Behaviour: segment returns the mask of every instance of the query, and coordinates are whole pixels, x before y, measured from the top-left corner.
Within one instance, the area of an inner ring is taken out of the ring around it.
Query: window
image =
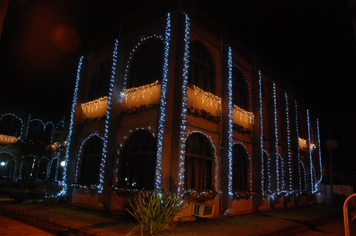
[[[5,164],[4,166],[0,166],[0,177],[4,177],[11,178],[14,174],[15,164],[15,160],[12,155],[5,153],[0,153],[0,162],[4,162]]]
[[[109,58],[107,58],[97,67],[92,78],[89,92],[87,101],[91,101],[104,96],[108,96],[111,76],[111,72],[112,62]]]
[[[82,150],[80,167],[79,178],[78,183],[84,185],[98,185],[99,183],[99,176],[103,146],[103,141],[100,137],[96,136],[92,136],[94,137],[89,138],[84,145]],[[58,163],[58,158],[57,161]]]
[[[155,82],[156,80],[161,81],[163,73],[164,48],[162,40],[156,38],[152,39],[146,41],[138,50],[135,54],[133,59],[131,65],[130,77],[128,83],[128,88],[137,87]]]
[[[124,148],[122,153],[121,178],[120,182],[123,188],[130,189],[154,189],[155,170],[156,164],[157,146],[154,138],[151,133],[145,130],[141,130],[135,132],[128,140]]]
[[[232,169],[233,175],[232,186],[234,191],[248,191],[248,156],[246,151],[244,147],[238,144],[233,146],[233,152]]]
[[[212,181],[213,159],[213,150],[209,141],[204,135],[198,133],[194,133],[187,138],[186,145],[185,168],[185,189],[204,190],[212,190]]]
[[[22,125],[21,120],[12,115],[5,115],[1,118],[0,119],[0,134],[17,137],[19,137],[21,133],[22,127]]]
[[[43,130],[44,130],[43,124],[41,121],[37,120],[32,120],[31,122],[30,120],[28,131],[28,139],[31,140],[38,142],[43,141],[46,141],[42,139],[45,137],[44,136],[43,134],[44,134]]]
[[[189,75],[188,84],[197,86],[207,92],[215,94],[215,69],[213,60],[211,55],[207,48],[202,44],[194,41],[190,43],[190,56]]]
[[[232,87],[233,95],[233,104],[247,111],[249,110],[249,102],[248,97],[249,99],[248,92],[248,88],[245,76],[242,71],[238,68],[237,67],[233,67],[232,72],[233,89]]]
[[[54,160],[53,158],[50,168],[49,180],[56,180],[56,176],[59,162],[58,164],[58,158],[55,158]]]
[[[41,159],[39,165],[38,179],[41,180],[46,180],[47,178],[47,173],[48,165],[49,161],[47,157],[46,159],[45,157]]]

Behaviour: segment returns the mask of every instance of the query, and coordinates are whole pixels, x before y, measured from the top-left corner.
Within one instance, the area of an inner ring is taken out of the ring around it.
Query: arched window
[[[139,48],[135,54],[131,64],[130,77],[128,81],[128,88],[137,87],[155,82],[156,80],[161,81],[162,79],[163,71],[164,49],[164,45],[161,39],[153,38],[155,39],[150,39],[143,43]]]
[[[238,68],[237,67],[233,67],[232,72],[232,83],[233,89],[232,87],[233,97],[233,104],[247,111],[249,110],[249,96],[247,83],[246,78],[242,71]]]
[[[103,146],[103,140],[97,136],[93,136],[86,141],[83,147],[81,155],[81,161],[79,171],[79,176],[78,183],[82,185],[99,185],[99,177],[101,162]]]
[[[4,115],[4,116],[0,118],[0,134],[17,137],[20,137],[22,128],[22,124],[21,120],[14,116],[7,114],[9,115]]]
[[[4,163],[5,164],[0,165],[0,177],[4,177],[9,178],[13,176],[15,167],[15,162],[14,157],[7,153],[0,153],[0,163]]]
[[[238,144],[233,146],[233,151],[232,170],[233,174],[232,185],[234,191],[247,191],[249,190],[248,185],[248,156],[245,148],[241,145]]]
[[[204,190],[211,190],[213,185],[212,180],[213,161],[214,157],[212,148],[209,140],[203,135],[199,133],[194,133],[188,137],[186,142],[185,165],[185,189]]]
[[[43,123],[41,121],[37,120],[33,120],[31,121],[30,121],[27,136],[29,140],[40,141],[44,141],[43,138],[44,130]]]
[[[123,188],[130,189],[153,189],[154,187],[155,172],[157,151],[157,147],[156,142],[154,138],[151,133],[145,130],[135,131],[127,141],[122,153],[121,178],[121,184]]]
[[[39,165],[38,179],[41,180],[46,180],[47,178],[48,165],[49,161],[47,157],[46,159],[45,157],[41,159]]]
[[[215,68],[212,56],[206,47],[201,43],[194,41],[190,43],[189,73],[189,77],[188,84],[197,86],[207,92],[215,94]]]
[[[49,179],[50,180],[56,180],[56,178],[58,167],[58,158],[54,158],[52,161],[50,168]]]
[[[112,62],[110,58],[107,58],[97,67],[91,81],[90,88],[87,101],[91,101],[104,96],[108,96],[110,83],[111,75]]]

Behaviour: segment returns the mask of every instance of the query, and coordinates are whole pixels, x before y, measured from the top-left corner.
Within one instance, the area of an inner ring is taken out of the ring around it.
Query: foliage
[[[159,231],[168,229],[174,218],[182,209],[183,205],[183,201],[180,197],[173,193],[167,192],[163,190],[162,191],[154,190],[156,191],[139,193],[131,199],[129,199],[129,203],[133,210],[126,209],[137,220],[141,227],[140,229],[149,230],[151,234],[155,233]]]
[[[183,194],[183,199],[188,202],[194,201],[203,202],[207,201],[214,200],[216,196],[221,194],[221,192],[219,191],[214,191],[210,190],[206,191],[186,190],[185,190]]]

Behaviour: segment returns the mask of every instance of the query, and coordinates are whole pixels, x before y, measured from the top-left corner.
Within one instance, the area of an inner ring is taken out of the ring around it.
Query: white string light
[[[321,151],[320,133],[319,122],[318,118],[316,121],[317,121],[317,132],[318,144],[318,148],[319,164],[319,168],[320,178],[316,185],[319,185],[321,183],[322,179],[322,166]]]
[[[12,116],[19,120],[21,122],[20,133],[18,135],[14,134],[18,137],[22,137],[23,129],[24,129],[24,125],[23,120],[14,114],[12,113],[7,113],[3,114],[0,118],[0,123],[4,117],[7,116]],[[17,131],[16,132],[17,134]]]
[[[310,122],[309,109],[307,109],[307,119],[308,137],[308,144],[309,152],[310,170],[310,177],[311,191],[314,192],[314,187],[315,189],[314,183],[315,185],[314,181],[313,168],[312,154],[311,137],[311,126]]]
[[[83,56],[82,56],[79,61],[78,66],[75,87],[73,97],[71,112],[69,128],[69,131],[67,139],[67,146],[65,156],[65,162],[63,178],[62,187],[62,191],[58,194],[63,196],[66,194],[67,190],[67,182],[66,184],[67,176],[67,170],[69,158],[69,153],[71,142],[73,131],[73,127],[75,111],[75,108],[77,100],[78,92],[80,77],[81,68],[82,66]]]
[[[289,107],[288,96],[287,92],[285,92],[285,96],[286,112],[286,120],[287,138],[287,154],[288,162],[289,180],[289,193],[292,194],[293,192],[293,174],[292,165],[291,146],[291,139],[290,126]]]
[[[184,165],[185,159],[185,147],[186,133],[187,111],[187,97],[188,77],[189,59],[189,55],[190,25],[189,18],[187,14],[185,14],[185,30],[184,43],[185,43],[183,63],[184,63],[183,69],[183,73],[182,78],[183,76],[182,93],[181,118],[180,129],[179,155],[179,175],[178,194],[183,194],[184,181],[185,169]]]
[[[259,71],[259,101],[260,105],[259,109],[260,117],[260,142],[261,160],[261,190],[263,195],[265,191],[265,181],[268,181],[266,180],[265,179],[265,175],[264,162],[268,160],[266,160],[264,159],[263,150],[263,113],[262,94],[262,84],[261,71]]]
[[[165,42],[164,40],[165,46],[164,62],[163,71],[163,76],[161,89],[160,106],[160,114],[158,123],[157,146],[156,172],[156,178],[155,186],[156,184],[156,189],[160,189],[162,186],[162,154],[164,134],[164,128],[166,112],[166,98],[168,82],[168,61],[170,45],[171,25],[170,17],[170,13],[168,13],[167,18],[166,28],[165,35]]]
[[[233,104],[232,99],[233,101],[232,86],[232,51],[231,47],[229,47],[228,58],[228,70],[229,74],[228,81],[229,96],[228,105],[229,110],[228,111],[229,124],[228,135],[228,140],[229,144],[228,149],[228,158],[229,164],[228,169],[229,167],[228,174],[228,191],[229,195],[233,196],[233,188],[232,184],[233,180],[232,181],[233,176],[232,169],[232,161],[233,155],[232,157],[233,145]]]

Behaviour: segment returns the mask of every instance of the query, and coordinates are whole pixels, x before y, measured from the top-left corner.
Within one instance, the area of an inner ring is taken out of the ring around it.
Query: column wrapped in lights
[[[265,177],[264,172],[265,174],[264,166],[264,162],[267,160],[264,160],[263,149],[263,115],[262,96],[262,84],[261,71],[259,71],[259,99],[260,105],[259,109],[260,117],[260,141],[261,159],[261,190],[263,195],[265,191]]]
[[[277,193],[280,193],[281,189],[280,188],[280,173],[279,162],[278,143],[278,131],[277,112],[277,106],[276,91],[276,87],[274,81],[273,84],[273,94],[274,112],[274,121],[275,139],[275,154],[276,172],[277,191]]]
[[[318,148],[319,164],[319,168],[320,178],[316,184],[317,185],[319,185],[321,183],[322,179],[322,167],[321,150],[320,134],[319,121],[317,118],[316,122],[317,120],[317,132],[318,144]]]
[[[66,182],[67,174],[67,167],[69,159],[69,153],[73,131],[73,127],[75,111],[75,108],[77,100],[78,92],[80,77],[81,68],[82,66],[83,56],[82,56],[79,61],[77,71],[75,87],[73,97],[69,127],[69,131],[67,139],[67,146],[65,156],[65,164],[63,172],[64,174],[63,173],[62,191],[58,194],[64,196],[65,195],[67,191],[67,186]]]
[[[184,63],[183,69],[183,73],[182,78],[183,76],[182,91],[182,98],[181,115],[180,130],[179,153],[179,175],[178,194],[183,194],[184,181],[185,167],[184,169],[185,155],[185,147],[186,133],[187,111],[187,95],[188,79],[189,57],[189,45],[190,35],[189,37],[190,31],[190,22],[189,18],[187,14],[185,14],[185,28],[184,43],[185,43],[183,63]]]
[[[313,168],[312,153],[311,136],[311,126],[310,122],[309,109],[307,109],[307,119],[308,137],[308,146],[309,152],[310,170],[310,176],[311,182],[310,180],[311,187],[311,191],[314,192],[314,176],[313,171],[312,171],[314,167]]]
[[[228,86],[229,92],[228,109],[228,117],[229,121],[228,126],[228,146],[228,159],[229,163],[228,182],[228,191],[229,195],[233,196],[232,181],[233,176],[232,169],[232,164],[233,136],[233,104],[232,99],[233,101],[232,86],[232,51],[231,47],[229,47],[228,56]]]
[[[292,166],[291,147],[291,138],[290,127],[289,108],[288,95],[286,91],[285,93],[285,97],[286,111],[286,122],[287,140],[287,154],[288,162],[289,180],[289,193],[292,193],[293,191],[293,179]]]
[[[160,189],[162,184],[162,153],[164,133],[164,128],[166,112],[166,98],[168,82],[168,61],[170,44],[171,26],[170,13],[168,13],[165,34],[165,41],[164,39],[165,47],[164,61],[163,70],[163,76],[161,88],[160,107],[160,113],[158,126],[158,130],[157,139],[158,139],[157,146],[157,150],[156,173],[156,189]]]
[[[113,58],[111,76],[109,87],[109,91],[107,103],[105,126],[103,142],[103,148],[101,162],[99,180],[98,192],[101,193],[103,189],[104,177],[105,171],[105,167],[107,154],[107,150],[108,136],[109,128],[110,116],[112,101],[112,97],[115,78],[118,49],[119,42],[116,38],[113,53]]]

